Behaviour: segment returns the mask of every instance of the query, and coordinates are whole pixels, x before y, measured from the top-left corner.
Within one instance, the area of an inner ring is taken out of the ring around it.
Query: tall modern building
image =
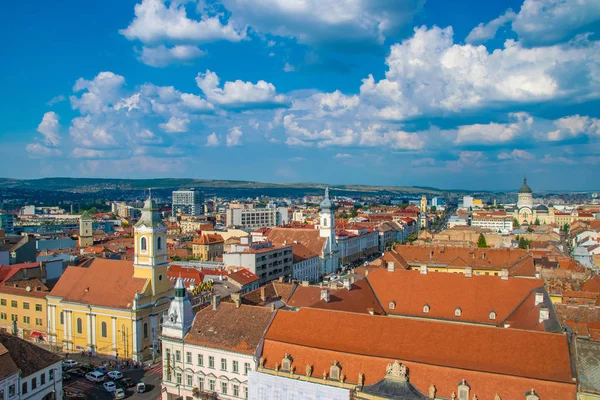
[[[13,234],[14,232],[14,218],[12,214],[3,212],[0,212],[0,230],[4,230],[7,234]]]
[[[177,214],[190,215],[194,216],[203,214],[204,202],[202,193],[193,189],[187,190],[173,191],[172,196],[172,215],[176,216]]]
[[[255,208],[251,205],[240,208],[228,208],[226,211],[226,224],[231,227],[235,226],[244,229],[255,229],[265,227],[271,227],[280,226],[288,223],[288,211],[287,207],[268,208]]]

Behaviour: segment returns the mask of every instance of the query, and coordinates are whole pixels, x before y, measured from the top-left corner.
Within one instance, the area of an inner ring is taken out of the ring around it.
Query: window
[[[244,387],[244,398],[247,399],[248,399],[248,388],[246,387]]]
[[[203,355],[202,354],[198,354],[197,357],[197,365],[200,366],[204,366],[203,357]]]
[[[36,326],[42,326],[43,324],[42,318],[36,318]]]
[[[5,320],[7,319],[7,314],[3,312],[1,313],[0,314],[0,319]]]
[[[214,358],[213,356],[209,356],[209,368],[215,369],[214,368]]]
[[[142,237],[140,241],[140,248],[142,251],[146,251],[147,249],[147,239],[144,237]]]
[[[250,363],[245,363],[244,366],[244,375],[248,375],[248,373],[250,370]]]
[[[54,379],[54,371],[52,368],[49,372],[49,379],[52,380]]]
[[[7,304],[7,300],[3,298],[4,299],[0,299],[0,306],[6,306]]]
[[[175,361],[179,362],[180,360],[181,362],[181,354],[179,350],[176,350],[175,355]]]
[[[233,385],[233,396],[235,397],[239,397],[239,385]]]
[[[215,380],[211,379],[209,379],[208,382],[209,386],[209,390],[210,392],[214,392],[215,390]]]
[[[60,314],[60,324],[63,325],[64,325],[64,312],[61,311]]]
[[[101,325],[101,336],[105,338],[107,337],[107,326],[106,322],[102,322]]]
[[[76,326],[77,332],[78,334],[82,334],[82,320],[81,318],[77,318],[76,322]]]
[[[193,379],[192,375],[186,375],[186,384],[188,387],[192,387],[193,385]]]
[[[228,387],[227,382],[221,382],[221,390],[222,394],[227,394],[227,391]]]
[[[42,304],[36,304],[35,308],[36,312],[42,312]]]
[[[204,377],[199,377],[198,380],[198,388],[200,391],[204,391]]]
[[[428,306],[427,304],[423,306],[423,312],[425,313],[429,313],[430,309],[429,304]]]
[[[9,398],[15,396],[16,394],[16,388],[15,384],[9,386],[9,390],[8,392]]]
[[[394,310],[395,309],[395,305],[396,305],[395,301],[391,301],[389,304],[389,308],[390,310]]]
[[[493,311],[492,310],[489,314],[489,319],[491,320],[495,320],[496,318],[496,313]]]
[[[36,389],[37,387],[37,380],[35,376],[34,378],[32,378],[31,382],[31,386],[32,390]]]
[[[40,377],[40,385],[44,385],[46,382],[46,377],[45,373],[42,373]]]
[[[157,248],[159,251],[162,247],[162,241],[161,237],[158,237],[157,240]]]
[[[460,307],[459,307],[455,309],[455,317],[461,317],[462,313],[462,311]]]
[[[23,302],[23,308],[24,310],[28,310],[30,309],[30,305],[29,302]]]
[[[192,353],[190,352],[186,352],[186,362],[187,364],[191,364],[192,362]]]
[[[14,314],[11,314],[11,320],[14,321],[18,321],[18,315]]]
[[[238,361],[233,361],[233,372],[235,373],[239,373],[239,365]]]
[[[23,316],[23,322],[27,324],[31,323],[30,322],[30,317],[28,316]]]
[[[340,368],[339,363],[335,362],[331,365],[330,370],[330,379],[333,380],[339,380],[340,378],[341,366]]]
[[[177,384],[181,384],[182,382],[182,378],[180,373],[176,373],[176,382]]]
[[[144,339],[147,339],[148,337],[148,325],[146,321],[143,326],[143,335]]]
[[[11,307],[13,308],[17,308],[18,305],[16,300],[11,300]]]
[[[170,358],[170,350],[171,349],[167,348],[165,350],[165,364],[167,363]]]
[[[222,358],[221,359],[221,371],[227,371],[227,360]]]
[[[26,394],[28,391],[28,387],[27,382],[23,382],[22,385],[21,394]]]

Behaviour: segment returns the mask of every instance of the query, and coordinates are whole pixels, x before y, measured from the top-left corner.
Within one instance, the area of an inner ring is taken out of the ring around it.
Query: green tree
[[[536,218],[535,223],[534,221],[534,225],[538,226],[540,225],[540,221],[539,218]]]
[[[435,212],[437,209],[437,207],[435,206],[431,206],[430,209],[430,211]]]
[[[480,233],[478,241],[478,248],[486,248],[488,247],[487,244],[485,236],[484,237],[483,233]]]
[[[521,249],[528,249],[530,245],[530,241],[524,238],[525,237],[520,237],[518,247]]]
[[[569,227],[568,223],[565,223],[562,229],[564,232],[568,233],[570,228]]]
[[[355,209],[351,211],[350,216],[352,218],[354,218],[358,216],[358,211]]]
[[[171,260],[174,261],[181,261],[181,257],[180,257],[176,255],[175,255],[171,257]]]
[[[519,228],[520,226],[520,225],[519,221],[515,218],[513,218],[513,227],[515,228]]]
[[[531,233],[532,232],[534,232],[534,230],[532,226],[528,226],[527,231]]]

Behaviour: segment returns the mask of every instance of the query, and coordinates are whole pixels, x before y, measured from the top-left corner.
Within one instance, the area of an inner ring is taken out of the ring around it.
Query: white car
[[[112,371],[108,372],[108,375],[111,379],[116,380],[123,378],[123,374],[119,371]]]
[[[93,382],[99,383],[105,380],[105,375],[101,373],[96,371],[93,371],[88,373],[85,376],[86,379]]]
[[[79,362],[70,359],[66,359],[62,361],[62,364],[64,367],[71,368],[75,367],[78,363]]]
[[[106,391],[110,393],[115,392],[116,388],[116,386],[114,382],[110,381],[103,383],[103,386]]]

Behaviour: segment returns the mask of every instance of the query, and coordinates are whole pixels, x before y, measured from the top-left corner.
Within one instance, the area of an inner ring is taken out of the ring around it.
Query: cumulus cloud
[[[517,15],[510,9],[505,12],[505,13],[491,21],[485,24],[481,23],[470,32],[466,39],[465,39],[467,43],[475,44],[476,43],[482,43],[486,41],[495,37],[497,32],[499,28],[514,20]]]
[[[337,153],[334,157],[334,158],[341,159],[348,158],[352,158],[352,155],[351,155],[347,153]]]
[[[248,107],[282,107],[286,106],[287,100],[285,96],[276,94],[276,87],[271,83],[261,80],[256,83],[246,82],[239,80],[225,82],[222,88],[220,86],[220,79],[217,74],[207,69],[205,73],[199,73],[196,78],[196,83],[209,101],[225,107],[241,108]]]
[[[35,158],[46,158],[55,156],[59,156],[62,154],[60,149],[53,148],[45,146],[39,143],[31,143],[26,146],[26,150],[30,157]]]
[[[45,105],[52,106],[59,103],[64,101],[65,100],[66,100],[65,96],[61,94],[62,95],[55,96],[49,101]]]
[[[226,145],[229,147],[238,146],[242,145],[242,143],[241,139],[243,134],[240,127],[238,126],[234,126],[236,127],[231,128],[227,134],[226,137]]]
[[[143,46],[139,54],[138,59],[145,64],[154,67],[165,67],[172,64],[182,63],[183,64],[188,63],[205,55],[205,53],[196,46],[186,45],[178,45],[171,47],[167,47],[164,45],[160,45],[155,47],[151,47]]]
[[[245,28],[237,29],[230,23],[222,23],[218,16],[202,15],[198,21],[188,17],[185,6],[186,1],[171,1],[168,7],[163,0],[144,0],[134,7],[135,17],[127,28],[120,30],[120,33],[130,40],[138,40],[144,43],[155,43],[161,41],[180,42],[184,41],[207,42],[222,40],[237,42],[246,37]]]
[[[524,150],[516,149],[515,149],[511,151],[513,152],[502,152],[498,154],[498,159],[501,160],[515,160],[519,161],[528,160],[534,159],[536,157],[534,155]]]
[[[78,110],[82,113],[96,113],[104,110],[108,107],[116,103],[120,98],[120,93],[125,82],[125,78],[112,72],[108,71],[106,72],[100,72],[93,80],[86,80],[82,78],[78,79],[73,87],[73,91],[77,93],[83,91],[80,97],[74,95],[70,96],[70,99],[73,109]]]
[[[298,2],[274,0],[222,0],[222,2],[231,13],[231,20],[242,27],[248,25],[258,32],[278,36],[295,38],[300,43],[319,46],[336,44],[336,50],[352,50],[359,46],[363,47],[383,44],[386,37],[411,21],[414,14],[422,8],[423,0],[389,0],[381,1],[359,0],[354,1],[340,0],[331,0],[327,1],[313,0]]]
[[[207,138],[207,140],[205,146],[208,147],[215,147],[219,145],[219,139],[217,135],[213,131]]]
[[[326,115],[339,116],[357,107],[359,103],[359,98],[357,95],[349,96],[344,95],[338,90],[331,93],[316,94],[314,97],[318,105],[318,115]]]
[[[44,138],[45,144],[49,147],[57,147],[60,143],[60,137],[59,130],[60,132],[59,116],[54,112],[46,112],[43,117],[42,120],[38,126],[37,130]]]
[[[160,127],[165,131],[171,133],[180,133],[188,131],[188,125],[190,120],[186,118],[171,117],[168,122],[159,124]]]
[[[524,131],[531,128],[534,121],[533,117],[526,113],[514,113],[509,116],[516,121],[514,123],[506,124],[499,123],[479,124],[468,125],[459,127],[457,133],[455,143],[479,143],[477,144],[492,143],[494,144],[512,141]]]
[[[554,141],[559,141],[579,136],[579,135],[600,136],[600,119],[595,118],[591,118],[587,116],[575,115],[561,118],[553,122],[555,129],[547,133],[547,140]]]

